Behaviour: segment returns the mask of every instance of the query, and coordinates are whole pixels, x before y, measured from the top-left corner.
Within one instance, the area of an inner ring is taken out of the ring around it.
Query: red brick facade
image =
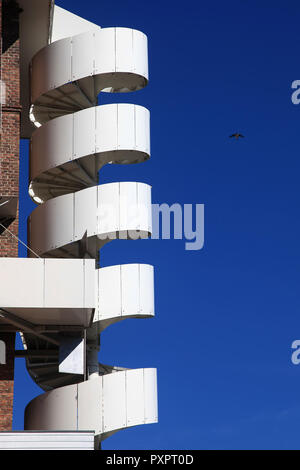
[[[12,429],[13,406],[14,373],[14,360],[15,338],[15,333],[0,333],[0,340],[3,340],[6,346],[6,365],[0,365],[0,431],[8,431]]]
[[[12,0],[1,0],[0,8],[1,62],[1,78],[5,93],[5,101],[2,105],[1,113],[0,136],[0,196],[19,196],[19,151],[20,129],[20,60],[18,30],[18,5]],[[6,365],[0,365],[0,431],[11,430],[12,425],[13,403],[14,365],[15,333],[4,333],[0,331],[0,339],[6,343]],[[18,257],[18,242],[6,231],[0,237],[0,257]],[[18,213],[15,221],[8,227],[14,234],[18,235]]]

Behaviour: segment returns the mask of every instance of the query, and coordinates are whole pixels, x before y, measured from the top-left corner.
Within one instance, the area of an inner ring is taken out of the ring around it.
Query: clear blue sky
[[[159,424],[138,427],[119,432],[104,443],[104,449],[273,449],[300,448],[300,368],[291,363],[291,342],[300,338],[300,301],[299,284],[300,262],[299,182],[300,174],[300,107],[291,103],[291,82],[300,78],[299,27],[300,6],[298,1],[258,0],[200,2],[195,0],[150,2],[115,0],[111,2],[60,0],[57,4],[104,27],[125,26],[139,29],[149,36],[150,83],[146,89],[130,94],[100,96],[100,103],[130,102],[147,106],[151,112],[151,132],[152,158],[145,164],[126,166],[107,165],[100,174],[102,183],[114,181],[141,181],[153,185],[153,203],[205,203],[205,245],[203,251],[184,251],[184,241],[173,240],[114,241],[103,248],[101,261],[103,266],[134,262],[144,262],[155,265],[156,281],[156,318],[148,320],[127,320],[107,329],[102,336],[101,362],[130,367],[158,367]],[[29,400],[41,392],[28,376],[22,359],[16,359],[14,428],[22,429],[24,407]],[[28,158],[27,145],[23,141],[21,160],[21,238],[26,238],[26,218],[33,206],[26,195]],[[235,131],[241,131],[247,138],[237,141],[227,137]]]

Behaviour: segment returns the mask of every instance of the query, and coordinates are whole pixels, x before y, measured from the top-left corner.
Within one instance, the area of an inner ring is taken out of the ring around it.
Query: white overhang
[[[83,328],[89,326],[94,312],[95,300],[94,274],[95,270],[95,260],[34,259],[18,258],[0,258],[0,311],[4,311],[1,322],[5,322],[5,312],[10,318],[10,314],[19,319],[35,325],[77,325]]]
[[[87,32],[88,31],[99,30],[101,27],[74,14],[58,6],[54,6],[53,13],[53,17],[51,26],[50,37],[50,43],[54,42],[61,39],[72,36]]]

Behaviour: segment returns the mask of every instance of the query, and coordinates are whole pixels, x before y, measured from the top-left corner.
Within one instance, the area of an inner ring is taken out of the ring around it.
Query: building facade
[[[42,0],[2,1],[2,39],[1,76],[3,93],[1,139],[0,260],[0,344],[5,344],[5,363],[0,364],[0,430],[9,431],[12,422],[14,355],[25,357],[28,371],[32,378],[45,392],[30,402],[25,411],[24,429],[28,431],[59,432],[90,431],[94,433],[96,445],[116,431],[135,425],[157,422],[156,369],[130,369],[99,363],[100,333],[118,321],[130,318],[150,318],[154,316],[154,271],[152,265],[132,264],[101,267],[101,249],[106,243],[119,238],[132,240],[149,237],[152,229],[151,212],[151,186],[140,182],[99,184],[99,173],[105,164],[132,164],[144,162],[150,158],[150,115],[146,108],[132,104],[98,104],[99,93],[127,93],[144,88],[148,82],[147,38],[142,32],[128,28],[102,28],[54,5],[54,1]],[[29,195],[37,206],[28,219],[28,258],[18,258],[18,216],[19,138],[30,139],[30,168]],[[21,332],[24,351],[14,353],[15,332]]]
[[[18,214],[16,201],[19,195],[19,152],[21,107],[20,98],[20,53],[19,30],[19,5],[12,2],[1,2],[1,23],[0,27],[1,35],[1,84],[0,147],[0,212],[2,207],[2,218],[0,213],[0,257],[18,257],[18,241],[16,237],[18,233]],[[5,364],[0,365],[0,431],[10,429],[12,425],[13,402],[14,366],[15,330],[8,325],[0,325],[0,339],[5,345],[6,352],[5,357]],[[6,200],[10,201],[11,210],[6,211],[7,207]],[[8,227],[15,237],[13,237],[4,227]]]

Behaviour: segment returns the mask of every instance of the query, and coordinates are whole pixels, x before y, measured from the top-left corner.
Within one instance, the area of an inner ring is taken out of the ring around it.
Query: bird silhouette
[[[244,138],[244,137],[245,136],[240,133],[235,133],[229,136],[231,138],[236,137],[234,138],[239,139],[239,137]]]

